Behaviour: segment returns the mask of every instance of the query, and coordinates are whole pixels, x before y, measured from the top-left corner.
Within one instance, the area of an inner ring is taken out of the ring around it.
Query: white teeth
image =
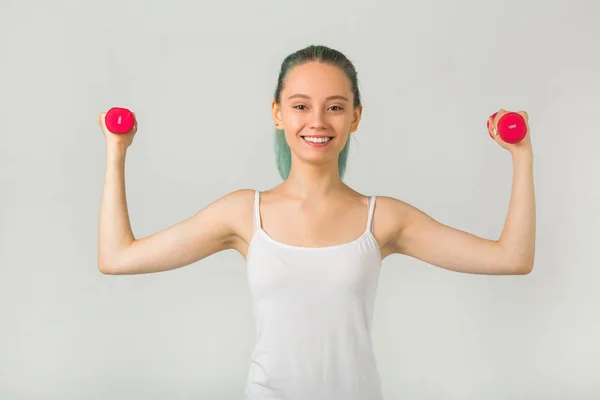
[[[304,137],[304,140],[311,142],[318,143],[322,143],[327,142],[331,139],[328,137]]]

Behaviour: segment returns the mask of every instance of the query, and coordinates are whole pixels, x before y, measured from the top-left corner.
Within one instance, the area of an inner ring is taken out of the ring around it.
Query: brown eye
[[[340,111],[344,109],[338,106],[333,106],[329,108],[333,108],[337,107]]]
[[[293,108],[298,109],[298,107],[306,107],[303,105],[296,105],[298,106],[294,106]]]

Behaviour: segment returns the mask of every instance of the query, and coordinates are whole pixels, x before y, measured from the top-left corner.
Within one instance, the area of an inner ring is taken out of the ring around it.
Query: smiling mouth
[[[327,143],[333,139],[335,137],[323,136],[301,136],[303,140],[311,144],[323,144]]]

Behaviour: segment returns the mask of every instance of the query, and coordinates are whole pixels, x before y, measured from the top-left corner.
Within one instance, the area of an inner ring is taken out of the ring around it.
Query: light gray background
[[[346,181],[362,193],[393,196],[413,204],[445,223],[491,239],[500,236],[510,196],[512,172],[511,156],[488,137],[484,123],[497,108],[529,112],[534,150],[538,222],[535,271],[525,276],[477,276],[446,271],[406,257],[392,256],[384,262],[376,305],[373,335],[385,399],[596,399],[600,397],[599,257],[598,114],[600,107],[600,1],[344,1],[328,2],[240,1],[228,2],[104,0],[94,1],[1,1],[0,11],[0,399],[241,399],[254,333],[243,258],[233,251],[220,253],[191,266],[165,273],[136,276],[105,276],[97,270],[97,222],[104,171],[104,140],[95,118],[112,106],[131,107],[139,118],[139,131],[127,157],[126,178],[129,209],[135,236],[145,236],[185,219],[225,193],[241,188],[266,189],[280,182],[273,162],[270,104],[281,60],[290,53],[311,44],[324,44],[343,51],[357,66],[364,104],[364,118],[354,140]]]

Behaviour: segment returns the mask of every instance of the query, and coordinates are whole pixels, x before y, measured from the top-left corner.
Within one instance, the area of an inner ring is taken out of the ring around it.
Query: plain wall
[[[247,1],[223,2],[106,0],[101,2],[1,0],[0,15],[0,399],[241,399],[255,336],[243,257],[232,251],[218,253],[195,264],[169,272],[134,276],[104,276],[97,269],[97,225],[105,163],[104,141],[96,116],[114,105],[134,109],[140,126],[126,160],[127,201],[134,233],[139,239],[185,219],[222,195],[242,187],[264,190],[280,183],[274,162],[271,100],[283,57],[310,44],[323,44],[344,52],[357,67],[364,105],[363,120],[353,139],[346,182],[365,194],[392,196],[414,205],[444,223],[486,238],[499,238],[506,216],[512,183],[511,155],[491,140],[485,127],[488,116],[499,109],[528,111],[533,145],[537,210],[537,251],[533,273],[523,276],[481,276],[450,272],[404,256],[391,256],[383,262],[372,335],[386,399],[600,399],[600,328],[599,187],[600,1],[548,1]]]

